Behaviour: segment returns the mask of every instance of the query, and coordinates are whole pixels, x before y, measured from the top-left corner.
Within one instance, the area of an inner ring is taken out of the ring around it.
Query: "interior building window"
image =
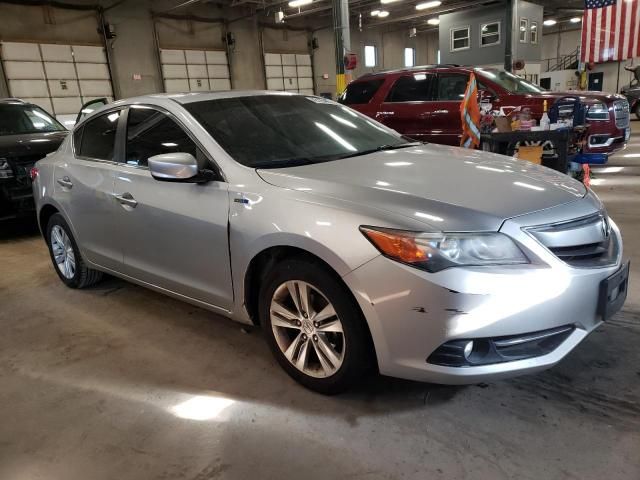
[[[377,64],[377,50],[376,46],[370,45],[365,45],[364,50],[365,63],[365,67],[375,67]]]
[[[501,30],[499,20],[494,22],[486,23],[481,25],[481,35],[480,42],[481,46],[489,46],[496,45],[500,43]]]
[[[415,66],[415,62],[416,52],[415,48],[412,48],[408,47],[404,49],[404,66],[406,67],[410,67]]]
[[[458,27],[450,29],[451,45],[451,50],[452,52],[461,50],[470,49],[470,29],[469,25],[464,27]]]
[[[531,23],[530,32],[530,43],[535,44],[539,43],[538,42],[538,37],[537,22],[532,21]]]
[[[526,43],[527,41],[528,25],[528,19],[524,18],[520,18],[519,37],[520,44],[521,43]]]

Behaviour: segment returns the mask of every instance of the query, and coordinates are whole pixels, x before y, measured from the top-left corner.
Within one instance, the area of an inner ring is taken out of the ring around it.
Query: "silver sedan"
[[[39,162],[32,173],[39,222],[58,276],[69,288],[89,287],[107,273],[247,323],[261,326],[280,366],[301,384],[326,394],[342,391],[376,370],[385,375],[448,384],[468,383],[539,371],[557,363],[624,303],[628,276],[619,231],[596,196],[578,182],[546,168],[488,153],[415,142],[348,108],[320,97],[271,92],[231,92],[147,96],[111,103],[79,122],[57,152]]]

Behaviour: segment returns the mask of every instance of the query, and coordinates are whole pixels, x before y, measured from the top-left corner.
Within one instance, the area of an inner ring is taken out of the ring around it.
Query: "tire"
[[[85,263],[78,248],[77,244],[67,223],[61,214],[57,213],[50,218],[46,228],[46,236],[45,236],[54,268],[59,277],[68,287],[80,289],[88,287],[96,283],[101,280],[103,273],[99,271],[88,268]],[[65,259],[59,264],[59,259]]]
[[[335,274],[322,265],[303,259],[287,259],[273,267],[267,274],[259,294],[259,317],[269,344],[279,364],[295,380],[311,390],[329,395],[340,393],[352,387],[364,378],[374,364],[374,359],[367,325],[359,307],[350,293]],[[305,304],[304,291],[311,292],[305,296],[310,300]],[[285,306],[284,316],[280,306]],[[294,301],[293,291],[299,302]]]

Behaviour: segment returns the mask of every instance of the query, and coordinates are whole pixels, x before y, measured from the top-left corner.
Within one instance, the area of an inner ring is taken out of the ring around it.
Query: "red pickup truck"
[[[339,101],[410,137],[435,143],[459,145],[462,130],[460,118],[460,103],[465,91],[470,73],[474,72],[477,78],[481,98],[491,103],[494,109],[503,108],[506,114],[518,106],[528,107],[538,121],[542,115],[544,100],[551,106],[556,99],[568,95],[579,95],[588,108],[587,119],[589,126],[588,144],[585,153],[610,154],[625,146],[630,134],[630,116],[628,103],[624,96],[599,92],[550,92],[513,74],[500,69],[464,67],[452,65],[438,65],[366,74],[349,84]]]

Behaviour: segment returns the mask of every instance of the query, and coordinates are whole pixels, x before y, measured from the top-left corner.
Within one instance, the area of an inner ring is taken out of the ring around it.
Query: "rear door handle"
[[[64,176],[63,178],[59,179],[57,179],[57,183],[63,187],[66,188],[71,189],[73,185],[73,184],[68,176]]]
[[[126,192],[120,195],[115,195],[115,199],[122,205],[134,208],[139,204],[129,192]]]

